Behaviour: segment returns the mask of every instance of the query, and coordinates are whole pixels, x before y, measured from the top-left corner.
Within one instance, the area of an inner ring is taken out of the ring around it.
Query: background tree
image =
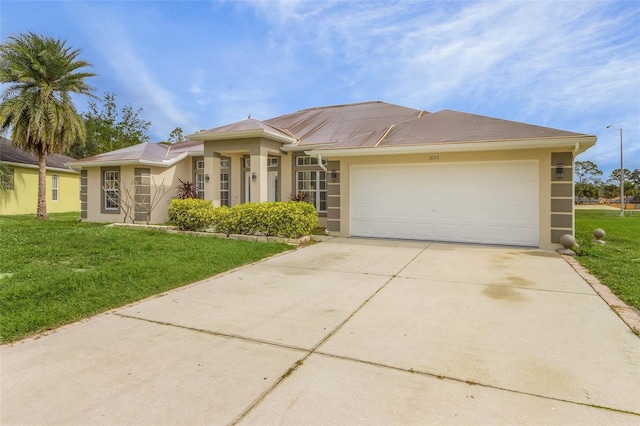
[[[580,203],[582,198],[588,198],[590,203],[592,199],[597,198],[601,192],[599,188],[601,184],[599,177],[603,174],[596,164],[590,161],[576,161],[574,164],[574,174],[577,179],[574,187],[576,202]]]
[[[139,116],[143,108],[134,109],[130,104],[119,109],[116,103],[116,95],[106,92],[103,96],[101,105],[93,101],[89,101],[88,110],[82,115],[87,131],[86,141],[79,140],[64,153],[74,158],[83,158],[149,141],[148,131],[152,122],[143,120]]]
[[[167,142],[171,144],[179,142],[186,140],[185,136],[183,135],[183,131],[181,127],[177,127],[173,130],[172,130],[167,141]]]
[[[596,164],[590,161],[576,161],[574,164],[574,173],[578,180],[578,183],[586,182],[595,183],[594,181],[603,174]]]
[[[0,45],[0,83],[7,83],[0,106],[0,129],[3,133],[11,129],[10,139],[17,148],[34,153],[38,158],[39,170],[37,208],[36,218],[47,218],[46,197],[46,167],[45,156],[52,153],[62,153],[75,141],[83,141],[86,135],[86,127],[71,98],[71,93],[91,95],[92,89],[84,80],[96,74],[77,71],[91,65],[78,59],[80,51],[66,47],[66,41],[42,36],[30,32],[16,36],[8,37],[6,42]]]
[[[640,187],[640,169],[634,169],[630,174],[630,179],[636,186]]]
[[[635,195],[638,191],[638,187],[634,181],[632,172],[628,169],[625,168],[623,171],[624,183],[624,196],[627,197]],[[617,189],[617,193],[610,198],[619,197],[620,191],[620,169],[615,169],[611,174],[608,180],[607,179],[607,184],[613,186],[614,184]]]

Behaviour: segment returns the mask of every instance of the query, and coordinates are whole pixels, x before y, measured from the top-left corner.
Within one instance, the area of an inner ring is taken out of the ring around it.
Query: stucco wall
[[[537,160],[538,167],[539,198],[538,202],[539,214],[539,248],[552,250],[558,248],[559,244],[551,243],[551,155],[554,150],[515,150],[510,151],[473,152],[467,153],[441,153],[433,156],[429,154],[356,157],[328,157],[328,161],[340,161],[340,231],[332,234],[342,236],[350,236],[350,170],[352,165],[397,164],[430,163],[445,163],[491,161],[530,160]],[[571,176],[571,170],[567,171]]]
[[[0,192],[0,215],[35,214],[37,208],[38,168],[25,168],[11,165],[10,167],[14,170],[14,189]],[[59,171],[47,171],[46,183],[47,213],[80,212],[80,207],[79,187],[80,177],[79,173],[70,173]],[[52,174],[58,174],[59,189],[57,202],[52,200]]]
[[[192,172],[191,158],[187,158],[173,167],[165,168],[144,166],[140,165],[120,166],[120,188],[122,192],[126,188],[132,188],[135,168],[149,168],[151,176],[151,198],[162,192],[162,186],[169,191],[164,196],[158,199],[157,205],[151,215],[150,223],[163,223],[167,221],[167,210],[169,202],[175,195],[177,191],[178,179],[189,180]],[[102,183],[100,167],[87,168],[87,214],[86,221],[95,222],[123,222],[125,217],[124,212],[106,213],[101,212]]]

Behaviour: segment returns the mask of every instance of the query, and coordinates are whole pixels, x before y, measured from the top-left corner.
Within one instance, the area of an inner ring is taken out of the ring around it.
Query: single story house
[[[14,147],[9,139],[0,136],[0,163],[8,169],[8,175],[0,177],[0,215],[35,214],[37,209],[38,179],[39,170],[37,156]],[[47,213],[80,212],[80,200],[79,195],[80,173],[67,165],[73,158],[57,154],[50,154],[46,160]]]
[[[126,184],[142,199],[162,183],[175,187],[179,179],[193,181],[202,197],[217,206],[248,202],[287,201],[297,190],[310,192],[321,222],[332,235],[482,243],[538,247],[544,249],[557,249],[560,235],[574,232],[573,197],[573,163],[575,156],[597,143],[595,136],[449,110],[430,112],[381,102],[360,103],[307,109],[262,121],[251,118],[190,135],[190,140],[169,146],[147,143],[76,161],[72,166],[82,168],[82,217],[90,221],[119,221],[124,216],[116,201]],[[166,203],[175,192],[152,213],[151,222],[166,221]]]

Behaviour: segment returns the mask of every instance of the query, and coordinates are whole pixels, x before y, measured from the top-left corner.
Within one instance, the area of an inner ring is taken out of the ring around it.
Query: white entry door
[[[268,188],[268,196],[267,201],[272,202],[277,201],[278,187],[279,179],[278,175],[278,171],[268,171],[268,182],[267,180]]]
[[[251,198],[251,172],[246,171],[248,172],[244,172],[244,183],[245,181],[244,190],[244,196],[243,203],[247,203],[250,202]]]
[[[539,246],[538,163],[534,161],[488,162],[352,166],[350,170],[350,235],[356,236],[499,244],[529,246]]]
[[[277,201],[277,197],[279,189],[279,180],[278,171],[268,171],[267,176],[267,201]],[[251,201],[251,186],[252,182],[251,177],[251,172],[244,172],[244,195],[243,202],[247,203]]]

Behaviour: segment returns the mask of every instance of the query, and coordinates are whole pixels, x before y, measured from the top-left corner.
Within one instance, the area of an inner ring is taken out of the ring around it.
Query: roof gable
[[[295,143],[296,139],[291,133],[274,126],[266,122],[250,118],[244,120],[193,134],[190,138],[200,141],[208,141],[221,140],[238,139],[256,137],[263,137],[286,143]]]

